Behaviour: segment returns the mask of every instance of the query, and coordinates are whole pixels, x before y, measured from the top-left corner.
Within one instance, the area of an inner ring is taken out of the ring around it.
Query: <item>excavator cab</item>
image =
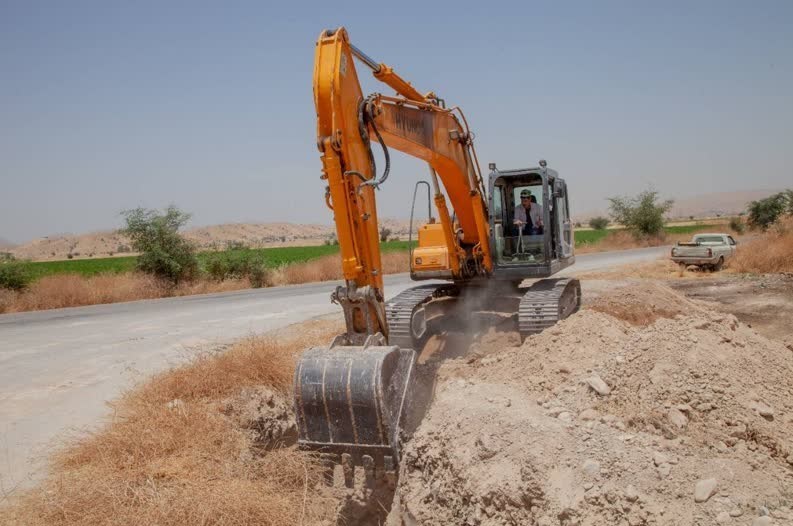
[[[519,281],[529,278],[540,278],[547,277],[574,263],[574,247],[566,184],[555,170],[547,168],[545,161],[540,161],[540,167],[511,170],[498,170],[494,164],[490,163],[489,186],[489,198],[491,245],[494,249],[494,266],[493,277],[500,280]],[[522,220],[523,224],[515,224]]]

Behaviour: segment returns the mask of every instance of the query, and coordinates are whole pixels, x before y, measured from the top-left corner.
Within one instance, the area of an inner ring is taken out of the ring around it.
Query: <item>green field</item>
[[[48,262],[32,262],[29,267],[36,278],[56,274],[73,273],[88,276],[104,273],[122,273],[135,269],[136,256],[56,261]],[[320,245],[318,246],[266,248],[258,249],[241,249],[261,257],[268,268],[276,268],[293,263],[305,262],[325,255],[338,253],[339,249],[338,245]],[[575,233],[575,245],[580,246],[599,242],[613,230],[582,230]],[[687,225],[665,227],[666,232],[672,234],[689,233],[711,227],[718,230],[721,225]],[[408,241],[390,241],[380,245],[384,252],[408,249]],[[198,256],[202,268],[214,252],[202,252]]]
[[[608,235],[608,234],[614,230],[584,230],[580,231],[575,231],[574,235],[575,237],[575,247],[581,246],[585,244],[590,244],[598,242]]]
[[[122,273],[135,269],[136,256],[127,257],[102,258],[30,263],[30,269],[36,278],[56,274],[73,273],[88,276],[104,273]],[[242,249],[261,257],[268,268],[277,268],[288,264],[306,261],[330,254],[338,253],[339,249],[338,245],[318,245],[320,246],[267,248],[259,249]],[[408,246],[408,241],[390,241],[380,245],[383,251],[407,250]],[[215,252],[203,252],[198,254],[198,258],[202,267]]]

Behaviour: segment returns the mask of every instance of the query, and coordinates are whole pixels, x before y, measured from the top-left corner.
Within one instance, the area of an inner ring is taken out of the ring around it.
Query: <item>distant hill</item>
[[[698,218],[736,215],[746,210],[747,204],[752,201],[762,199],[781,190],[747,190],[745,191],[723,192],[716,192],[676,199],[673,207],[667,216],[674,219],[693,216]],[[573,214],[575,221],[584,223],[594,216],[607,216],[607,210],[602,210],[591,210]]]
[[[15,244],[8,240],[4,238],[0,237],[0,249],[6,250],[14,247],[16,245]]]
[[[184,235],[198,246],[200,250],[221,250],[232,244],[240,244],[253,248],[285,246],[318,245],[335,236],[335,227],[331,225],[311,225],[287,223],[235,223],[192,228],[185,231]],[[42,237],[15,247],[10,250],[17,258],[36,260],[60,260],[67,259],[70,253],[75,260],[94,257],[122,256],[130,253],[129,240],[123,236],[113,231],[107,231],[76,235],[67,234]],[[408,235],[408,222],[394,219],[381,219],[380,225],[391,230],[391,237],[404,237]]]

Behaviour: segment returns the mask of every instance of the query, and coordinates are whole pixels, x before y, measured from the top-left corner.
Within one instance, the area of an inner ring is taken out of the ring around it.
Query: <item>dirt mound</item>
[[[667,287],[651,282],[646,282],[620,288],[598,298],[591,304],[590,308],[628,322],[634,325],[646,326],[653,323],[660,318],[671,318],[688,313],[701,313],[702,309],[698,305],[673,291]]]
[[[792,524],[793,474],[793,358],[783,343],[763,338],[731,315],[713,312],[662,286],[643,286],[615,291],[597,300],[597,310],[584,310],[545,332],[527,339],[521,347],[481,346],[475,360],[461,358],[441,364],[433,403],[406,448],[398,490],[399,504],[391,513],[407,524],[537,524],[541,525],[650,524],[752,524],[754,519],[769,514],[762,524]]]

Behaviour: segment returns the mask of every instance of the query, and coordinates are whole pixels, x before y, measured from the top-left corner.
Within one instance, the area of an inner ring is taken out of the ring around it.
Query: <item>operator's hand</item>
[[[514,220],[514,224],[519,226],[523,226],[525,223],[523,221],[519,220]]]

